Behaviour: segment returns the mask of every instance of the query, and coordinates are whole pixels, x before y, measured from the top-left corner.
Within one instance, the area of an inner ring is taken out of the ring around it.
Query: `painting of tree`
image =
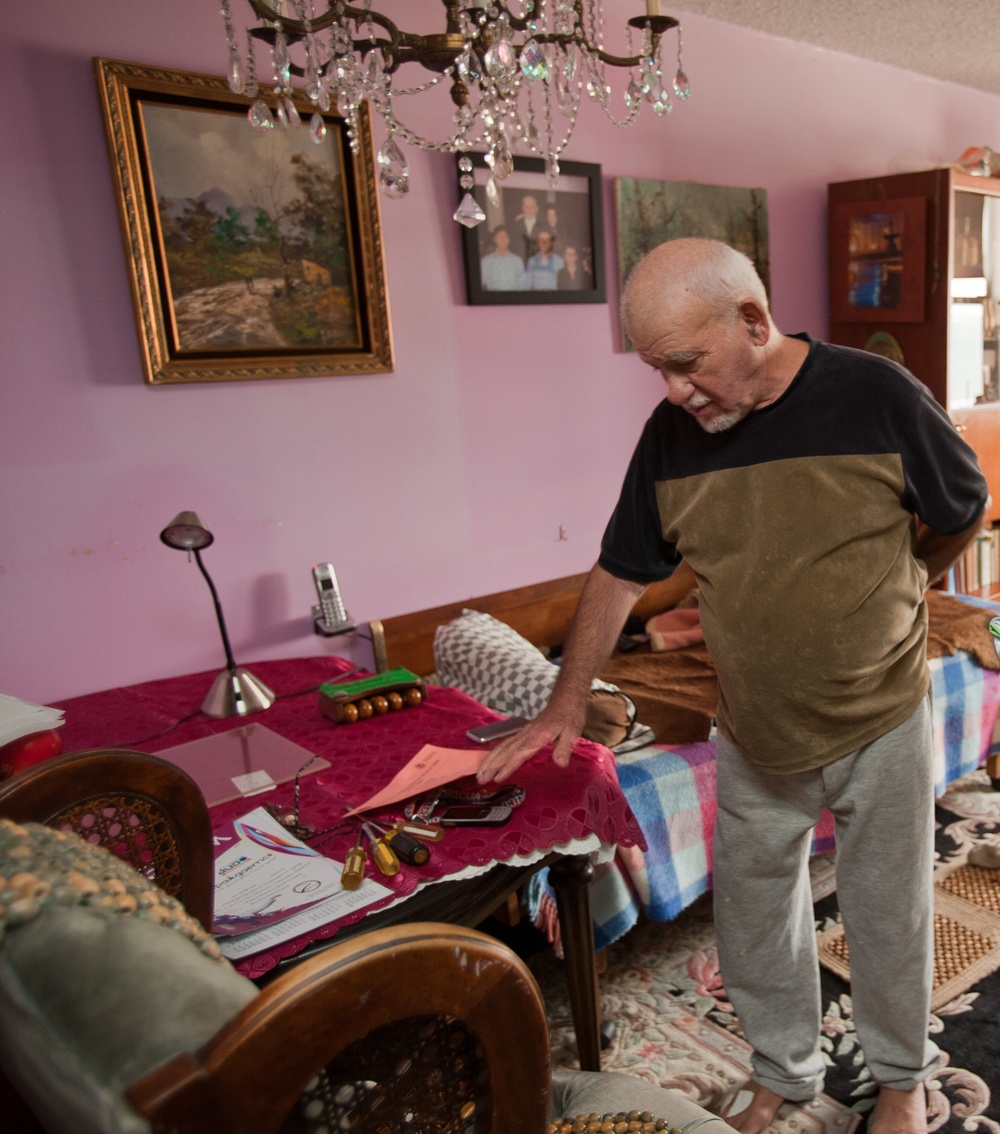
[[[663,242],[680,237],[701,237],[719,240],[741,251],[752,260],[770,295],[770,275],[766,189],[742,188],[629,178],[615,178],[619,280],[622,287],[631,270],[647,253]],[[633,349],[623,327],[623,339],[627,350]]]
[[[155,188],[160,244],[172,301],[173,334],[179,352],[230,351],[234,349],[337,348],[359,346],[362,332],[352,273],[352,256],[341,157],[335,137],[314,145],[307,131],[273,131],[263,136],[251,130],[243,113],[207,113],[196,109],[151,103],[142,107],[151,178]]]

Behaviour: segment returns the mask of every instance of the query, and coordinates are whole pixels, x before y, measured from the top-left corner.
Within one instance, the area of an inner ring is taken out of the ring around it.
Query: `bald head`
[[[633,328],[640,328],[653,316],[672,311],[689,311],[697,306],[714,317],[739,319],[741,304],[748,299],[754,300],[770,318],[765,288],[749,258],[722,242],[698,238],[680,238],[657,246],[634,268],[626,284],[622,299],[623,322],[631,337],[635,337]]]

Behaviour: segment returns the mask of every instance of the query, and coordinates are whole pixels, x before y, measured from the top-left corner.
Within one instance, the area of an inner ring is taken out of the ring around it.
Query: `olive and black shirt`
[[[987,488],[975,456],[924,386],[903,368],[879,356],[801,337],[810,352],[783,396],[722,433],[707,434],[690,414],[664,400],[647,421],[602,543],[600,565],[614,576],[648,585],[669,576],[683,558],[692,568],[699,584],[702,625],[720,679],[719,729],[765,770],[788,773],[818,768],[885,734],[911,716],[927,692],[925,566],[914,554],[915,517],[944,536],[970,527],[987,500]]]

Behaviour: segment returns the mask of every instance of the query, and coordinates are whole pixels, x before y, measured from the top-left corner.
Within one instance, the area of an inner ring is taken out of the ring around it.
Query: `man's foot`
[[[924,1083],[920,1083],[916,1088],[905,1091],[881,1086],[877,1102],[868,1124],[868,1134],[927,1134],[927,1103]]]
[[[760,1134],[773,1120],[778,1110],[786,1100],[774,1092],[753,1081],[749,1081],[725,1098],[719,1110],[719,1116],[741,1134]]]

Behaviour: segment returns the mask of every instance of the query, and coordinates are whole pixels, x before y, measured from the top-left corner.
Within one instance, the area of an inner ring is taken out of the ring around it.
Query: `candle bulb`
[[[660,15],[660,0],[646,0],[646,15],[654,17]]]

